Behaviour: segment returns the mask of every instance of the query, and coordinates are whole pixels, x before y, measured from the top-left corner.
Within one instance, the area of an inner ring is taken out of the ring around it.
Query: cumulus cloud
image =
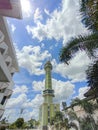
[[[38,119],[39,115],[39,108],[42,103],[43,103],[43,99],[42,94],[37,94],[33,99],[29,99],[27,96],[27,90],[28,92],[27,86],[20,86],[20,89],[17,85],[17,89],[16,87],[13,94],[13,98],[12,96],[8,101],[6,105],[6,110],[3,117],[7,117],[9,121],[10,122],[14,122],[18,117],[19,119],[19,116],[24,118],[26,121],[32,118],[37,119]],[[60,102],[64,100],[64,101],[69,97],[73,95],[75,86],[70,82],[69,81],[65,82],[60,80],[59,81],[55,79],[52,79],[52,85],[55,92],[55,96],[54,101],[59,103]],[[43,84],[45,84],[45,80],[41,81],[33,81],[32,86],[33,86],[33,90],[37,91],[41,91],[44,90],[45,85]],[[21,114],[20,115],[21,109],[23,109],[23,113]],[[18,94],[16,97],[15,94]],[[19,91],[24,91],[22,92]]]
[[[43,98],[42,95],[38,94],[32,99],[33,100],[28,99],[27,95],[24,93],[19,94],[16,98],[15,96],[13,99],[13,97],[9,99],[6,105],[6,110],[3,116],[3,117],[7,117],[9,121],[10,122],[14,122],[17,118],[22,117],[26,120],[24,121],[26,121],[32,118],[34,119],[38,119],[39,113],[39,107],[42,103],[43,102]],[[23,113],[21,113],[21,111],[23,108]],[[14,92],[13,95],[14,97]]]
[[[52,85],[55,92],[55,96],[54,101],[56,102],[60,102],[64,100],[64,101],[74,94],[74,88],[75,88],[74,84],[73,84],[70,82],[69,81],[65,82],[60,80],[52,79]],[[37,91],[37,90],[40,91],[44,90],[45,88],[45,80],[41,81],[37,82],[39,81],[34,81],[32,82],[33,88],[33,89]]]
[[[86,86],[84,87],[79,88],[78,92],[78,96],[77,97],[81,99],[85,98],[84,97],[84,95],[90,88]]]
[[[41,12],[38,7],[35,11],[34,16],[34,21],[36,22],[42,20],[43,18],[41,14]]]
[[[8,20],[7,21],[8,25],[9,25],[12,32],[14,32],[16,30],[16,26],[13,24]]]
[[[44,25],[41,21],[40,23],[40,21],[36,22],[36,26],[32,26],[28,25],[26,27],[28,33],[32,35],[32,38],[36,38],[40,40],[41,41],[45,39],[46,38],[51,39],[53,38],[57,40],[63,39],[63,43],[65,44],[70,38],[76,36],[80,34],[84,34],[88,32],[87,31],[84,27],[82,23],[79,21],[81,21],[79,11],[78,13],[79,9],[79,0],[62,0],[62,4],[61,9],[55,9],[53,12],[49,13],[49,11],[45,9],[46,10],[44,10],[48,17],[49,15],[49,17],[46,21]]]
[[[13,94],[23,93],[27,93],[28,91],[28,87],[26,85],[22,85],[21,87],[16,85],[14,91],[13,89]]]
[[[44,90],[45,86],[45,80],[41,81],[34,81],[32,82],[32,86],[35,91],[40,91]]]
[[[51,57],[51,55],[48,51],[48,50],[43,51],[42,53],[41,48],[40,46],[36,46],[28,45],[30,46],[25,46],[20,50],[17,48],[16,47],[17,56],[19,64],[19,66],[24,68],[27,69],[30,74],[39,75],[44,74],[43,68],[42,70],[41,68],[43,61],[49,57]]]
[[[17,107],[22,105],[27,99],[27,97],[25,93],[20,94],[17,98],[11,98],[8,100],[6,108],[11,108],[9,109],[13,108],[17,108]]]
[[[87,69],[89,62],[90,64],[90,59],[88,57],[85,52],[80,52],[82,51],[78,52],[76,56],[73,56],[75,57],[71,60],[69,65],[67,65],[63,63],[61,63],[57,64],[56,60],[53,60],[52,62],[53,66],[53,70],[54,72],[59,74],[66,78],[71,79],[73,83],[74,82],[78,82],[86,80],[86,76],[85,71]]]
[[[25,46],[20,50],[17,48],[16,47],[17,56],[19,64],[19,66],[24,68],[27,69],[30,74],[39,75],[44,74],[43,64],[44,60],[45,60],[51,57],[51,55],[48,51],[48,50],[43,51],[42,53],[41,48],[40,46],[36,46],[28,45],[30,46]],[[90,60],[86,54],[85,52],[79,51],[76,56],[75,55],[71,61],[70,59],[70,63],[71,64],[67,65],[63,63],[57,63],[55,59],[54,59],[51,61],[53,66],[53,72],[60,74],[61,76],[66,78],[71,79],[72,82],[78,82],[78,81],[80,82],[86,80],[86,76],[85,71],[86,70],[88,66],[91,61]]]
[[[60,80],[53,79],[53,88],[55,92],[55,96],[54,101],[57,102],[65,101],[66,100],[74,94],[74,88],[75,88],[74,84],[73,84],[70,82],[69,81],[65,82],[64,82]]]
[[[13,33],[16,29],[16,26],[13,24],[11,24],[11,29]]]

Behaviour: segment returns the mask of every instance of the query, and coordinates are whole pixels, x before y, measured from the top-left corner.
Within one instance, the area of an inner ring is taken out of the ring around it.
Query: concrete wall
[[[55,104],[51,103],[52,104],[45,103],[44,102],[40,108],[40,116],[43,116],[41,117],[43,118],[40,117],[41,125],[43,126],[47,126],[49,123],[50,125],[50,123],[52,119],[55,115],[56,111],[60,111],[60,105],[59,104]]]
[[[18,66],[16,57],[15,52],[15,50],[11,40],[10,34],[6,20],[3,16],[0,16],[0,118],[1,118],[4,112],[5,108],[5,106],[12,93],[12,90],[14,83],[12,79],[13,74],[18,71]]]

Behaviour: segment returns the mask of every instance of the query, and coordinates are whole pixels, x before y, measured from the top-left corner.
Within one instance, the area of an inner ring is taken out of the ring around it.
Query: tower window
[[[48,118],[48,123],[50,123],[50,118]]]
[[[50,111],[48,109],[48,116],[50,116]]]
[[[7,98],[8,97],[4,96],[1,102],[2,106],[5,102],[5,101]]]
[[[57,109],[55,105],[54,109],[56,112]]]
[[[48,111],[50,109],[49,105],[48,107]]]

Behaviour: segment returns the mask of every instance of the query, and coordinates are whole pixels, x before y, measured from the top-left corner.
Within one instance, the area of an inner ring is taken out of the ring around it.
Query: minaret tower
[[[44,68],[46,73],[45,82],[45,90],[43,91],[44,103],[48,103],[49,104],[53,102],[54,92],[54,90],[52,90],[52,83],[51,79],[52,81],[51,76],[52,65],[49,60],[45,65]]]
[[[43,92],[44,101],[40,108],[40,113],[39,118],[42,126],[42,130],[47,130],[47,126],[50,125],[52,120],[54,116],[56,111],[60,111],[60,105],[58,104],[53,103],[54,91],[52,88],[52,79],[51,77],[52,65],[50,61],[47,61],[44,67],[45,71],[45,90]]]

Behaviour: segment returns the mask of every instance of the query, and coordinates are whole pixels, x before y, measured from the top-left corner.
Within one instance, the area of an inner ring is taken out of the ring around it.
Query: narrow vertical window
[[[5,96],[4,96],[1,102],[2,106],[4,104],[7,97]]]

